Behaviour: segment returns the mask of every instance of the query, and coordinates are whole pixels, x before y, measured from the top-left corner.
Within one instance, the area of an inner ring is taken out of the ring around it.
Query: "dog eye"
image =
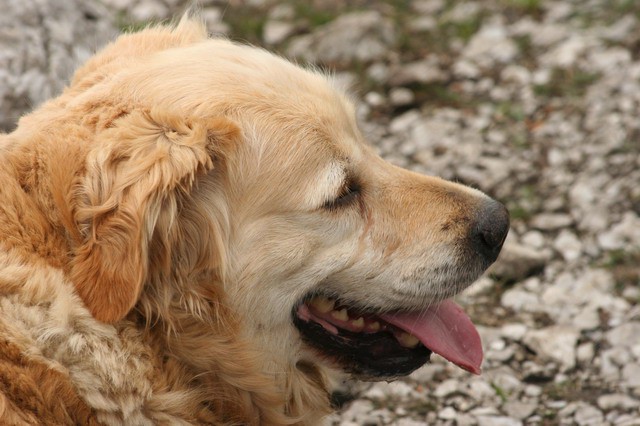
[[[342,187],[340,192],[337,197],[333,199],[326,202],[323,206],[323,208],[329,210],[333,210],[346,207],[352,204],[357,198],[360,195],[361,191],[360,185],[356,182],[352,180],[348,180]]]

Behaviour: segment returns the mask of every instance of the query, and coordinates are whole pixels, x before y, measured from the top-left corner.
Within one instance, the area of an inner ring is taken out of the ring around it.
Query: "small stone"
[[[428,59],[422,61],[405,64],[395,70],[391,75],[389,79],[389,83],[394,86],[399,86],[419,83],[420,84],[427,84],[445,81],[447,77],[445,73],[440,69],[438,64]]]
[[[576,362],[576,346],[580,333],[574,327],[563,325],[556,325],[541,329],[528,331],[523,340],[528,347],[544,359],[551,360],[558,362],[564,371],[569,370],[575,366]]]
[[[532,397],[538,397],[543,394],[541,393],[543,392],[542,387],[535,385],[527,385],[524,391],[525,395]]]
[[[640,322],[636,321],[622,324],[610,330],[606,334],[606,340],[613,346],[620,346],[629,347],[637,343],[640,338]]]
[[[546,241],[542,233],[538,231],[533,230],[526,233],[522,236],[522,242],[524,246],[528,246],[535,249],[539,249],[545,247]]]
[[[587,404],[581,404],[575,412],[574,415],[574,419],[577,424],[581,426],[587,426],[589,425],[598,426],[603,424],[604,417],[602,412],[596,408],[591,405]]]
[[[433,383],[434,376],[440,373],[445,369],[443,365],[437,364],[429,363],[413,372],[410,376],[411,379],[418,383],[423,383],[428,384]]]
[[[537,404],[529,402],[524,402],[512,400],[514,401],[506,401],[502,408],[505,413],[510,417],[522,420],[526,419],[530,416],[535,412],[537,408]]]
[[[528,329],[526,325],[522,324],[512,323],[514,324],[506,324],[502,326],[501,331],[502,336],[510,340],[515,341],[519,341],[523,338],[526,333]]]
[[[477,417],[478,422],[478,426],[522,426],[522,421],[510,417],[502,416],[488,416],[484,417]]]
[[[576,353],[577,361],[582,364],[591,364],[592,361],[595,355],[595,345],[591,342],[586,342],[578,346]]]
[[[486,400],[495,396],[495,390],[490,384],[483,380],[479,379],[476,379],[470,382],[468,389],[466,391],[469,395],[477,401],[481,401]]]
[[[488,67],[492,66],[496,63],[510,63],[518,54],[518,50],[513,40],[508,37],[505,27],[495,21],[484,25],[471,39],[462,52],[463,57],[474,62],[482,67]]]
[[[419,421],[408,418],[401,418],[394,421],[394,425],[401,426],[424,426],[425,423],[423,421]]]
[[[598,235],[598,242],[601,247],[606,250],[610,250],[623,249],[627,247],[634,246],[640,247],[640,218],[633,212],[626,213],[621,221],[613,226],[607,231]]]
[[[457,413],[455,409],[451,407],[445,407],[445,408],[441,410],[438,414],[438,418],[445,420],[453,420],[457,417]]]
[[[609,411],[615,409],[629,410],[634,409],[640,407],[640,401],[637,400],[628,395],[624,394],[609,394],[600,396],[597,400],[597,404],[602,410]]]
[[[515,394],[521,390],[522,383],[515,375],[510,369],[504,369],[506,370],[495,372],[491,381],[493,385],[500,389],[508,395]]]
[[[632,363],[624,366],[622,370],[622,375],[623,381],[625,385],[634,388],[640,388],[640,364],[636,363]]]
[[[275,45],[281,43],[287,39],[295,31],[295,27],[292,23],[288,22],[271,20],[264,25],[262,38],[265,43],[271,45]]]
[[[515,287],[504,292],[501,298],[500,302],[502,306],[512,309],[515,311],[532,311],[537,310],[537,308],[540,304],[540,298],[536,295],[519,287]]]
[[[454,379],[446,380],[436,387],[434,394],[435,396],[440,398],[445,397],[454,393],[458,392],[459,388],[459,382]]]
[[[565,68],[569,68],[573,67],[580,56],[587,50],[589,46],[587,42],[583,37],[573,36],[564,41],[540,58],[541,62],[552,67]]]
[[[499,411],[494,407],[486,406],[482,407],[478,407],[471,410],[470,413],[471,414],[477,417],[490,417],[497,416],[499,415]]]
[[[573,218],[569,215],[565,214],[561,214],[555,213],[556,214],[547,213],[537,215],[532,219],[530,223],[532,227],[545,231],[551,231],[556,230],[567,227],[573,224]]]
[[[397,133],[406,132],[410,131],[416,123],[420,120],[421,116],[420,112],[416,109],[412,109],[396,117],[390,122],[389,128],[392,133]]]
[[[490,273],[508,280],[519,281],[542,269],[547,262],[549,258],[546,253],[507,240],[497,261],[490,269]]]
[[[598,328],[600,325],[600,314],[597,305],[588,305],[582,309],[572,318],[571,323],[578,329],[582,331],[592,330]]]
[[[395,42],[396,34],[393,24],[390,19],[384,17],[377,11],[371,10],[343,14],[334,20],[316,29],[313,33],[295,38],[291,42],[287,51],[288,55],[305,59],[312,62],[337,63],[349,63],[353,61],[373,61],[383,59],[389,51],[391,45]]]
[[[399,87],[391,90],[389,94],[389,100],[393,106],[404,106],[412,103],[415,99],[413,92],[409,89],[401,87]]]
[[[352,421],[357,420],[362,416],[367,414],[373,410],[374,406],[372,402],[365,399],[359,399],[353,401],[342,413],[342,420]]]
[[[131,11],[131,15],[135,21],[144,22],[152,20],[164,19],[169,15],[169,11],[166,6],[159,2],[148,0],[144,0],[137,4]]]
[[[383,106],[386,102],[386,100],[384,96],[377,92],[368,92],[364,97],[364,101],[368,104],[373,107],[379,107]]]
[[[462,59],[457,61],[456,61],[453,67],[453,72],[456,77],[460,78],[471,79],[475,79],[479,77],[481,73],[479,67],[472,62],[467,60]]]
[[[405,398],[415,393],[414,387],[402,381],[393,381],[395,382],[388,383],[387,390],[388,395],[395,397]]]
[[[554,247],[562,256],[565,260],[569,262],[574,261],[580,258],[582,254],[582,244],[573,232],[569,231],[565,229],[561,231],[561,232],[554,242]]]

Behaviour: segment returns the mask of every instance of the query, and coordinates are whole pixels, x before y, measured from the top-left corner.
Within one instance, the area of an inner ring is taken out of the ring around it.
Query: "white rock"
[[[420,112],[416,109],[412,109],[396,117],[392,120],[389,126],[390,131],[393,133],[407,132],[411,130],[414,125],[420,120],[421,116]]]
[[[415,97],[411,90],[403,87],[398,87],[391,90],[389,94],[389,100],[393,106],[402,106],[410,104],[414,101]]]
[[[542,268],[547,262],[549,258],[548,254],[543,251],[533,249],[529,247],[507,240],[497,261],[490,269],[490,273],[510,280],[519,281]]]
[[[625,365],[622,369],[621,375],[622,373],[623,383],[627,386],[633,388],[640,388],[640,363],[631,363]]]
[[[597,405],[603,410],[607,411],[615,409],[629,410],[640,407],[640,401],[637,400],[628,395],[619,393],[617,394],[609,394],[598,397],[597,401]]]
[[[608,231],[598,235],[598,242],[601,247],[606,250],[623,249],[629,247],[633,247],[640,248],[640,218],[634,212],[627,212],[619,223],[616,224]]]
[[[459,391],[459,384],[458,380],[452,379],[448,379],[450,380],[446,380],[437,386],[434,392],[434,395],[440,398],[450,395]]]
[[[581,404],[575,412],[574,415],[574,419],[577,424],[581,426],[598,426],[603,424],[604,417],[602,412],[595,407],[591,405],[587,404]]]
[[[495,396],[496,393],[494,388],[488,383],[483,379],[472,379],[467,388],[466,391],[469,395],[477,401],[481,401],[489,399]]]
[[[425,424],[423,421],[419,421],[408,418],[401,418],[395,421],[394,420],[394,425],[401,426],[425,426]]]
[[[534,216],[531,221],[530,225],[535,228],[546,231],[551,231],[556,230],[570,226],[573,222],[573,218],[569,215],[565,214],[553,213],[544,213]]]
[[[558,45],[550,51],[541,57],[541,62],[551,67],[568,68],[573,67],[580,56],[586,51],[590,44],[582,37],[578,36],[572,36]]]
[[[429,384],[433,383],[434,376],[444,371],[444,366],[439,364],[428,363],[423,366],[412,373],[409,377],[414,381],[420,383]]]
[[[477,418],[478,422],[478,426],[522,426],[522,421],[510,417],[502,416],[482,416]]]
[[[295,27],[292,23],[283,21],[271,20],[264,24],[262,39],[265,43],[271,45],[279,44],[285,40],[295,31]]]
[[[156,20],[165,19],[169,15],[169,11],[167,7],[163,4],[152,0],[143,0],[131,9],[131,15],[135,21],[144,22],[152,20]]]
[[[383,59],[396,39],[395,29],[390,19],[382,16],[379,12],[371,10],[344,14],[332,21],[318,28],[311,34],[298,37],[292,40],[287,52],[291,56],[302,58],[312,62],[339,63],[348,63],[354,61],[371,61]]]
[[[554,242],[554,247],[562,256],[565,260],[569,262],[574,261],[580,258],[582,254],[582,244],[579,240],[574,233],[568,230],[564,229],[560,233]]]
[[[515,287],[504,292],[500,302],[502,306],[513,309],[515,311],[537,311],[540,304],[540,301],[538,296],[521,288]]]
[[[1,0],[0,11],[0,131],[13,129],[19,117],[44,101],[61,92],[77,66],[87,60],[96,48],[102,47],[116,35],[113,16],[100,2],[76,0],[54,1],[39,1]]]
[[[577,347],[576,356],[578,362],[589,365],[592,361],[595,355],[595,346],[593,342],[585,342]]]
[[[576,346],[580,333],[574,327],[562,325],[557,325],[537,330],[529,330],[523,340],[526,345],[545,360],[551,360],[559,363],[563,371],[571,370],[576,365]]]
[[[441,70],[436,62],[428,58],[425,60],[404,64],[392,71],[389,80],[389,84],[396,86],[413,84],[418,83],[425,84],[445,81],[447,79],[447,75]]]
[[[387,389],[388,395],[395,397],[405,398],[415,393],[414,387],[402,381],[395,381],[388,384]]]
[[[410,20],[408,25],[409,29],[415,32],[430,31],[438,27],[437,20],[431,16],[420,16]]]
[[[384,96],[377,92],[368,92],[364,97],[364,101],[368,104],[373,107],[378,107],[383,106],[386,102],[386,100]]]
[[[527,385],[525,388],[524,392],[527,396],[534,397],[538,397],[542,395],[543,391],[541,387],[536,385]]]
[[[613,346],[619,346],[630,347],[638,343],[640,339],[640,322],[636,321],[625,323],[610,330],[606,333],[606,340]]]
[[[534,27],[530,33],[532,43],[538,47],[547,48],[559,42],[568,38],[568,31],[566,25],[547,24],[549,25],[538,26]]]
[[[583,331],[592,330],[598,328],[600,325],[600,317],[599,308],[595,305],[588,305],[581,309],[576,315],[571,318],[571,322],[578,330]]]
[[[451,407],[445,407],[444,409],[440,410],[438,414],[438,418],[445,420],[453,420],[457,417],[457,413],[455,409]]]
[[[517,419],[523,420],[531,416],[535,412],[538,407],[536,403],[518,401],[516,400],[510,400],[504,403],[502,408],[505,413],[510,417]]]
[[[456,61],[453,67],[453,72],[455,76],[459,78],[474,79],[478,78],[481,74],[480,70],[476,64],[469,60],[461,59]]]
[[[483,67],[487,67],[492,66],[496,63],[508,63],[514,59],[518,53],[518,49],[516,45],[507,35],[506,28],[499,23],[495,22],[485,24],[471,39],[467,46],[463,49],[462,56],[467,59]]]
[[[368,415],[374,408],[373,402],[363,399],[357,399],[352,402],[342,413],[342,419],[344,420],[351,421],[359,419],[362,415]]]
[[[520,391],[523,385],[521,381],[517,378],[514,372],[510,369],[504,369],[500,370],[491,372],[491,382],[496,386],[503,391],[508,395],[515,394]]]
[[[602,35],[607,39],[613,41],[619,42],[623,42],[629,35],[631,35],[637,26],[638,20],[634,15],[628,14],[623,16],[618,20],[604,30]]]
[[[502,326],[501,331],[502,336],[510,340],[515,341],[519,341],[523,338],[529,328],[525,324],[513,323],[511,324],[506,324]]]
[[[286,21],[295,19],[295,10],[292,4],[282,3],[274,6],[269,13],[269,18],[275,20],[282,20]]]

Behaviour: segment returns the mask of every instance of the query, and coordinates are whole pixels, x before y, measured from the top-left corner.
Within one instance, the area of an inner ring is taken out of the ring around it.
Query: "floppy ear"
[[[223,118],[195,121],[173,116],[165,111],[153,110],[148,112],[134,111],[114,122],[113,126],[99,135],[96,148],[89,152],[86,164],[86,176],[76,189],[75,199],[79,201],[74,214],[84,240],[75,251],[71,266],[71,278],[80,296],[95,317],[103,322],[114,322],[124,317],[137,302],[148,273],[150,241],[159,218],[170,223],[176,218],[179,200],[188,193],[199,175],[205,174],[213,168],[213,159],[228,142],[237,138],[239,131],[236,125]]]

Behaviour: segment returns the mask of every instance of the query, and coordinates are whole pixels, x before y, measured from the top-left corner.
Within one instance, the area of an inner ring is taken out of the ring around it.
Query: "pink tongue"
[[[480,337],[475,327],[462,308],[450,300],[446,300],[439,304],[421,312],[402,314],[380,315],[383,320],[417,337],[427,348],[471,373],[480,374],[483,352]]]

